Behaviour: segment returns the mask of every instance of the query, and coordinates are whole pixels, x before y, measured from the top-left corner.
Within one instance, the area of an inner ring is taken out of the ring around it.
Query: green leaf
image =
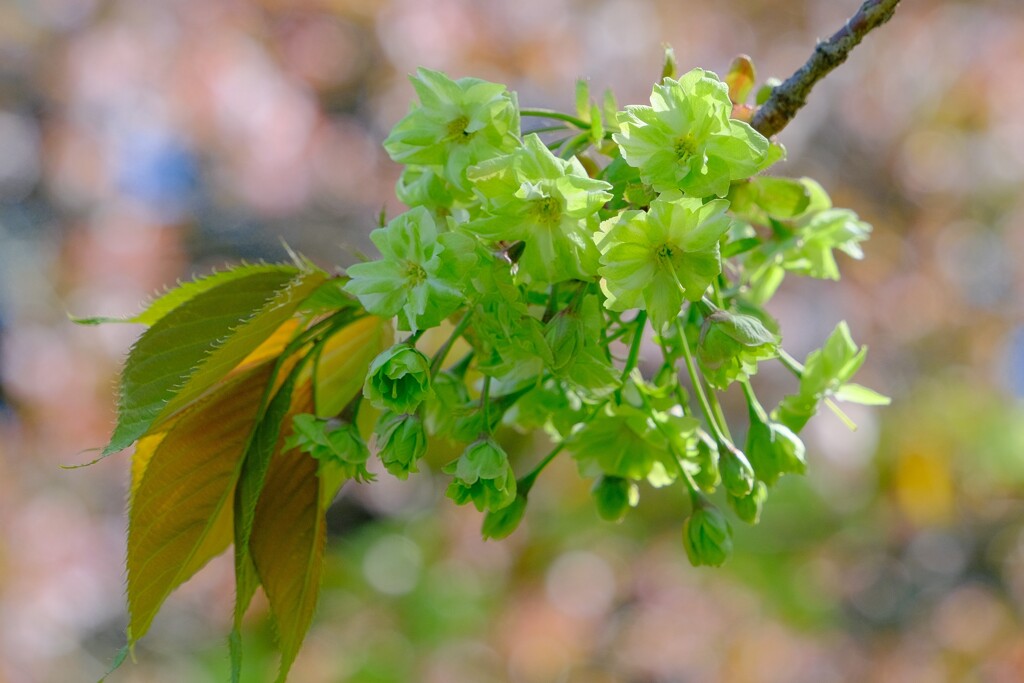
[[[122,374],[117,426],[103,454],[108,454],[124,449],[145,433],[168,404],[200,366],[215,357],[223,358],[227,342],[259,308],[267,305],[282,288],[286,288],[295,276],[295,269],[284,269],[256,272],[201,292],[163,317],[147,330],[132,347]],[[284,319],[280,319],[250,346],[227,367],[203,387],[204,390],[221,377],[279,326]]]
[[[202,293],[236,280],[263,273],[286,273],[293,276],[299,271],[295,266],[279,264],[245,264],[179,284],[152,301],[137,315],[125,317],[103,317],[71,318],[74,323],[85,325],[96,325],[106,323],[132,323],[152,325],[171,312]]]
[[[165,419],[199,397],[257,349],[291,318],[302,303],[327,278],[323,272],[315,271],[301,274],[281,287],[263,305],[230,331],[229,335],[217,344],[190,375],[183,387],[179,389],[157,417],[156,422]]]
[[[118,650],[113,659],[110,666],[98,683],[104,683],[108,676],[120,667],[126,659],[131,650],[130,645],[126,644]]]
[[[794,218],[804,213],[810,204],[811,196],[809,191],[803,182],[794,179],[766,176],[759,176],[752,179],[751,184],[757,188],[757,203],[771,216],[782,219]]]
[[[255,425],[265,388],[273,370],[271,364],[264,364],[229,383],[182,415],[158,442],[148,458],[148,464],[130,501],[127,561],[130,642],[134,643],[144,635],[167,595],[227,546],[231,537],[231,505],[226,503],[232,495],[250,434]]]
[[[333,417],[339,413],[361,392],[368,368],[373,359],[391,345],[393,336],[390,321],[374,316],[367,316],[349,324],[327,338],[318,346],[314,375],[315,415],[319,418]]]
[[[576,80],[575,93],[575,101],[577,116],[584,121],[589,121],[590,109],[590,103],[589,84],[586,79],[582,78]]]
[[[325,508],[321,504],[323,481],[318,475],[318,461],[296,449],[276,453],[271,460],[264,487],[256,508],[250,544],[250,552],[268,600],[276,626],[281,653],[281,661],[277,681],[284,681],[311,623],[317,600],[322,572],[326,537]],[[311,393],[305,400],[304,411],[312,408]]]
[[[336,277],[330,279],[323,283],[303,301],[299,309],[302,312],[319,314],[324,313],[330,313],[349,308],[359,308],[356,298],[346,292],[344,288],[347,283],[347,278]]]
[[[299,373],[305,363],[301,363],[289,370],[285,369],[287,377],[267,406],[256,427],[246,451],[234,498],[234,529],[236,596],[234,619],[234,636],[239,642],[231,644],[232,680],[237,680],[241,663],[240,642],[241,621],[258,584],[258,580],[249,550],[256,506],[264,485],[271,458],[282,444],[282,425],[292,406],[293,393]]]
[[[854,383],[846,383],[839,387],[839,389],[834,393],[834,397],[839,400],[854,403],[873,406],[880,405],[889,405],[891,402],[891,398],[864,386]]]

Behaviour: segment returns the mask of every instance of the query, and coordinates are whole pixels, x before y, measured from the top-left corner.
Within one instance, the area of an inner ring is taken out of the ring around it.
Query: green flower
[[[374,230],[370,237],[383,256],[379,260],[352,265],[347,270],[350,280],[344,289],[359,298],[360,302],[369,312],[382,317],[398,316],[401,328],[415,330],[436,326],[464,302],[465,280],[478,261],[475,244],[472,238],[456,232],[440,232],[431,213],[422,207],[417,207],[395,218],[385,227]]]
[[[386,409],[398,413],[412,413],[431,393],[430,361],[418,350],[406,344],[398,344],[383,352],[374,359],[369,368],[363,390],[363,396],[379,409]]]
[[[512,534],[519,526],[523,518],[527,503],[527,498],[518,494],[512,503],[498,510],[488,510],[483,520],[481,532],[484,540],[501,540]]]
[[[714,200],[703,205],[700,199],[682,197],[677,191],[664,194],[651,204],[649,212],[627,211],[603,224],[600,238],[602,287],[607,297],[607,306],[612,310],[622,311],[634,308],[646,309],[656,329],[660,331],[679,314],[684,298],[693,301],[701,299],[709,285],[721,271],[719,240],[730,228],[732,221],[726,214],[728,203],[724,200]]]
[[[640,176],[658,192],[680,190],[694,197],[725,196],[732,181],[747,178],[762,170],[768,159],[769,141],[745,123],[728,118],[732,109],[727,87],[715,74],[695,68],[678,80],[667,78],[655,85],[651,97],[651,106],[630,106],[618,116],[621,132],[613,135],[626,162],[640,170]]]
[[[318,472],[322,474],[326,470],[335,470],[344,477],[359,480],[372,479],[364,466],[369,457],[369,451],[356,426],[350,423],[320,420],[311,414],[297,414],[292,420],[293,432],[285,441],[285,449],[297,448],[307,453],[319,462]]]
[[[665,438],[658,430],[651,417],[643,410],[627,405],[609,405],[570,437],[568,444],[581,474],[588,477],[612,476],[636,481],[653,477],[660,482],[675,471]]]
[[[731,553],[733,547],[731,526],[720,510],[706,502],[697,507],[686,521],[683,530],[683,541],[688,558],[693,566],[721,566]]]
[[[754,525],[758,523],[760,519],[760,515],[767,497],[767,487],[764,482],[758,481],[751,492],[745,496],[738,497],[731,494],[727,494],[728,501],[733,510],[740,519],[748,524]]]
[[[768,485],[773,485],[782,474],[790,473],[803,474],[806,470],[805,447],[801,439],[787,427],[771,420],[763,421],[751,414],[752,421],[747,437],[746,450],[758,479],[763,481]]]
[[[635,507],[639,499],[639,491],[636,484],[624,478],[612,476],[602,476],[596,480],[591,491],[599,516],[606,521],[617,522],[621,520],[631,507]]]
[[[483,438],[469,445],[460,457],[443,468],[443,472],[453,475],[454,479],[446,490],[446,495],[460,505],[472,502],[478,510],[499,510],[513,503],[516,498],[516,479],[506,453],[499,445],[489,438]]]
[[[452,209],[456,204],[451,185],[435,171],[423,166],[409,166],[404,169],[396,184],[395,190],[397,198],[403,203],[410,208],[421,206],[428,208],[437,219],[452,214]]]
[[[416,414],[405,414],[383,413],[378,421],[375,433],[379,450],[378,455],[388,472],[401,479],[406,479],[409,473],[417,473],[416,462],[425,454],[427,447],[427,437],[422,420]]]
[[[697,467],[697,471],[692,475],[695,482],[702,490],[712,493],[721,481],[719,466],[719,452],[717,443],[706,433],[702,430],[697,433],[692,453],[691,460]]]
[[[855,259],[863,259],[863,252],[858,244],[869,237],[871,230],[870,224],[860,220],[853,211],[841,209],[829,209],[816,214],[801,224],[793,240],[792,248],[785,251],[782,266],[792,273],[823,279],[840,280],[840,275],[834,254],[834,249],[840,251]]]
[[[516,96],[503,85],[472,78],[464,78],[454,81],[439,72],[421,68],[411,80],[421,103],[395,125],[383,145],[393,160],[403,164],[429,166],[459,190],[469,192],[464,172],[469,166],[513,150],[519,146],[520,120]]]
[[[778,356],[778,338],[771,332],[754,316],[730,313],[723,310],[717,310],[707,317],[702,328],[697,353],[702,372],[710,384],[724,390],[734,381],[744,380],[756,373],[758,361]]]
[[[518,270],[532,281],[555,282],[570,279],[590,279],[596,274],[598,254],[592,237],[598,226],[597,212],[611,197],[609,184],[589,177],[578,159],[564,160],[555,157],[535,134],[525,138],[523,147],[510,154],[480,164],[470,169],[468,174],[483,204],[484,217],[465,224],[465,229],[494,242],[524,241],[526,247],[518,260]]]
[[[727,492],[731,495],[741,497],[749,495],[753,489],[756,481],[755,472],[750,462],[744,453],[731,444],[724,443],[725,452],[720,455],[719,468],[722,482]]]

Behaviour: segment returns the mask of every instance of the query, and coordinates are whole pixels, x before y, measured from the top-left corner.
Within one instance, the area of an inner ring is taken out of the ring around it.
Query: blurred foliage
[[[331,512],[326,596],[294,673],[302,681],[846,681],[1017,681],[1024,677],[1024,471],[1024,270],[1014,254],[1024,253],[1024,118],[1024,16],[1015,0],[939,1],[906,5],[814,91],[810,104],[784,133],[788,175],[817,177],[836,200],[876,226],[862,263],[839,257],[845,284],[812,294],[787,279],[774,309],[798,358],[843,317],[872,350],[863,381],[896,398],[885,412],[852,412],[858,433],[826,415],[808,425],[808,481],[782,480],[754,535],[737,528],[736,555],[724,570],[697,571],[685,561],[673,493],[644,489],[645,508],[617,525],[597,523],[589,493],[566,459],[535,489],[523,527],[502,543],[479,541],[476,511],[435,505],[444,491],[425,471],[403,483],[381,474],[376,484],[347,487]],[[559,104],[578,75],[589,75],[594,93],[611,86],[621,104],[642,102],[662,66],[661,41],[675,45],[677,63],[724,73],[738,52],[753,55],[761,78],[788,75],[857,4],[820,1],[677,3],[668,0],[488,3],[454,0],[277,3],[248,1],[148,3],[54,0],[0,5],[0,443],[0,678],[11,683],[97,679],[118,646],[123,630],[123,503],[129,475],[123,459],[68,474],[56,466],[92,459],[78,449],[105,441],[112,423],[113,374],[136,331],[127,326],[99,332],[72,328],[65,312],[121,315],[173,280],[241,259],[280,258],[279,237],[326,265],[353,262],[383,206],[391,216],[397,171],[379,145],[412,96],[404,75],[420,65],[509,83],[525,106]],[[111,681],[224,681],[228,665],[223,642],[233,598],[230,558],[220,558],[173,596],[138,653]],[[265,606],[247,620],[247,658],[274,672]],[[502,446],[522,463],[545,447],[509,433]],[[781,398],[785,375],[758,375]],[[436,470],[451,455],[434,451],[426,460]],[[725,411],[745,410],[738,393]]]

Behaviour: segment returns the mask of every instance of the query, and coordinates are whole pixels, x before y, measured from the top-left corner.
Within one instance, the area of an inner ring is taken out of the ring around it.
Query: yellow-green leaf
[[[286,378],[269,402],[254,431],[247,448],[234,496],[234,531],[236,596],[232,631],[229,639],[231,668],[231,680],[235,683],[240,680],[242,659],[241,622],[259,582],[250,552],[250,541],[257,502],[262,491],[272,456],[282,448],[283,440],[282,428],[295,413],[292,409],[293,391],[297,380],[305,365],[285,362],[280,365],[278,373]],[[304,410],[306,406],[300,406],[295,410]],[[308,383],[308,373],[304,378]]]
[[[262,273],[298,273],[299,269],[293,266],[277,264],[245,264],[179,284],[153,300],[137,315],[125,317],[90,317],[82,318],[72,317],[73,322],[85,325],[94,325],[106,323],[132,323],[152,325],[172,311],[202,293],[235,280]]]
[[[330,418],[341,412],[361,391],[367,369],[374,358],[393,343],[393,331],[389,321],[375,316],[366,316],[346,326],[325,340],[318,350],[315,371],[315,412],[318,418]]]
[[[245,323],[272,302],[281,288],[287,288],[296,276],[295,268],[283,268],[276,270],[255,272],[204,291],[177,307],[144,332],[131,349],[122,376],[118,412],[118,424],[104,453],[109,454],[125,448],[147,432],[155,419],[199,366],[207,363],[215,357],[223,358],[221,351],[229,346],[226,342],[246,327]],[[272,333],[284,320],[280,321],[226,369],[222,376]]]
[[[326,280],[326,275],[318,270],[300,275],[280,290],[262,308],[236,327],[230,335],[204,358],[201,365],[190,375],[182,388],[176,392],[154,421],[157,425],[199,397],[269,339],[294,315],[297,308],[308,295]]]
[[[146,462],[130,500],[127,562],[130,639],[133,643],[143,636],[167,595],[227,546],[231,533],[231,499],[249,437],[254,427],[273,365],[269,363],[253,369],[229,382],[181,416],[156,440],[143,442]]]
[[[322,483],[317,474],[318,464],[316,460],[296,449],[276,453],[272,458],[255,514],[250,543],[250,552],[276,624],[281,652],[280,680],[284,680],[307,632],[316,606],[323,566],[326,532],[324,511],[320,503]],[[292,403],[292,411],[307,412],[312,408],[312,391],[308,382],[296,387]]]

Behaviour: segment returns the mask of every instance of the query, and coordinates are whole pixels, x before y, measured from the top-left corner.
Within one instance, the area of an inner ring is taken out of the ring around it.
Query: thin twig
[[[806,63],[783,83],[773,89],[769,98],[755,113],[751,121],[752,127],[767,137],[777,134],[786,126],[806,103],[809,94],[814,85],[846,60],[852,50],[869,32],[888,21],[893,15],[900,0],[867,0],[842,28],[825,41],[820,41]]]

